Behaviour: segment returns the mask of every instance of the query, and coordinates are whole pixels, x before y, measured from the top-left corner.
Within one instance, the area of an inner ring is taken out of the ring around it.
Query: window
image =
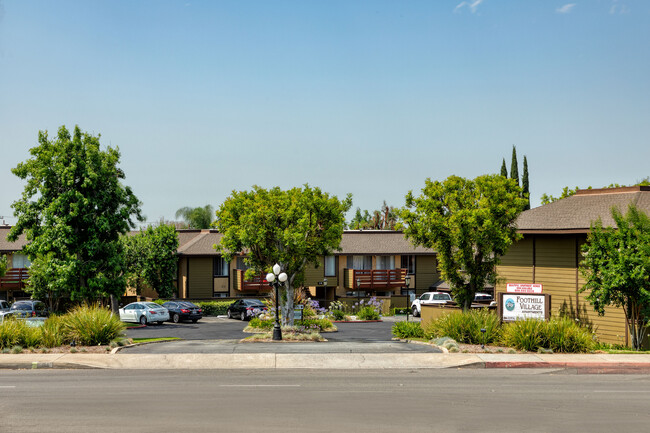
[[[412,275],[416,274],[415,273],[415,256],[413,255],[402,255],[401,258],[401,268],[406,269],[407,269],[407,274]]]
[[[214,298],[224,298],[228,297],[229,293],[227,292],[214,292],[213,295]]]
[[[227,277],[229,274],[229,264],[222,256],[218,256],[213,259],[213,277]]]
[[[28,268],[31,264],[31,263],[28,258],[25,254],[16,253],[12,255],[12,267],[15,268]]]
[[[395,257],[393,256],[377,256],[376,259],[376,269],[381,270],[390,270],[395,269]]]
[[[324,276],[328,277],[332,277],[336,276],[336,257],[334,256],[325,256],[324,259]]]
[[[372,256],[363,256],[355,255],[353,256],[347,256],[347,268],[357,270],[372,270]]]
[[[249,269],[249,267],[245,262],[245,258],[243,257],[237,257],[236,265],[237,265],[236,269],[245,271]]]

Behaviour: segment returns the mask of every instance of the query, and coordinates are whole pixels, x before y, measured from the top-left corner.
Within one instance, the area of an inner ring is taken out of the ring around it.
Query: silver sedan
[[[157,323],[161,325],[166,321],[169,320],[169,311],[164,307],[152,302],[135,302],[127,305],[119,310],[120,320],[126,322],[133,322],[145,325],[149,323]]]

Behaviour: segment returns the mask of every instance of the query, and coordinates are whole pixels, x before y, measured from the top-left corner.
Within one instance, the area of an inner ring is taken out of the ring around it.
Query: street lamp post
[[[266,279],[270,286],[275,288],[275,322],[273,330],[273,335],[272,339],[278,341],[282,340],[282,335],[281,328],[279,320],[279,305],[280,301],[279,294],[279,287],[284,286],[287,279],[287,274],[283,272],[280,265],[276,263],[273,267],[273,272],[266,275]]]
[[[360,297],[360,291],[361,279],[359,278],[356,279],[357,289],[357,299],[358,297],[357,307],[359,307]]]
[[[409,319],[409,312],[410,308],[409,304],[410,298],[410,276],[407,275],[405,278],[406,292],[406,320],[408,323]]]

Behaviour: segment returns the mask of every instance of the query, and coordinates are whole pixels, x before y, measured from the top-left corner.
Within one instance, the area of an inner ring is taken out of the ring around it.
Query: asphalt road
[[[287,371],[247,371],[181,370],[169,371],[83,370],[16,371],[2,370],[0,375],[0,424],[2,431],[31,432],[149,432],[172,431],[210,432],[224,431],[243,432],[500,432],[553,432],[592,433],[618,431],[647,431],[650,420],[647,402],[650,398],[650,375],[579,375],[538,370],[501,370],[331,371],[327,370]]]

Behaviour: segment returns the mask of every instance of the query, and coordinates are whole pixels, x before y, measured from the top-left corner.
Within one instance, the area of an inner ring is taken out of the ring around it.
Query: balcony
[[[345,287],[352,290],[369,291],[383,290],[401,288],[406,286],[405,278],[407,274],[407,269],[379,270],[362,270],[344,269],[344,275]]]
[[[27,268],[11,268],[6,271],[5,276],[0,278],[0,290],[4,291],[9,290],[23,290],[25,287],[29,276]]]
[[[265,274],[261,274],[253,277],[252,279],[246,280],[245,277],[245,270],[235,269],[235,288],[243,292],[265,292],[270,291],[271,288],[265,278],[266,276]]]

